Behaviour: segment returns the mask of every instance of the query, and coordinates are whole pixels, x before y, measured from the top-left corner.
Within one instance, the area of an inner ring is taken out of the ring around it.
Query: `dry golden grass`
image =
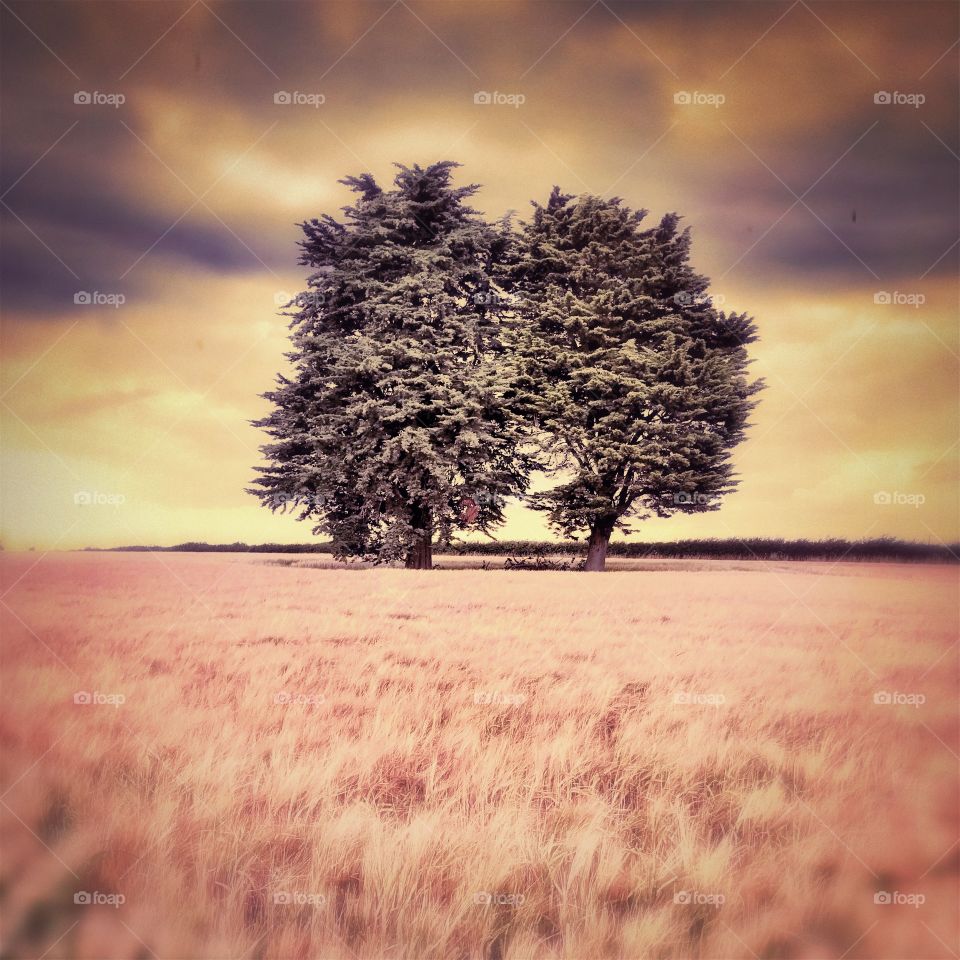
[[[702,563],[604,575],[477,571],[325,570],[268,564],[262,556],[155,555],[5,555],[2,716],[2,886],[4,956],[58,958],[601,958],[946,958],[957,951],[957,584],[955,568],[876,565]],[[876,704],[880,692],[925,695],[922,705]],[[74,703],[77,691],[125,697],[123,704]],[[75,904],[80,891],[124,903]],[[878,891],[912,903],[874,903]]]

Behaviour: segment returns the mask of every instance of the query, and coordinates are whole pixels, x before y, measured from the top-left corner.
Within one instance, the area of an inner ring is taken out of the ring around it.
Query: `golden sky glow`
[[[287,346],[285,321],[275,315],[275,295],[301,288],[296,221],[338,209],[349,197],[336,179],[365,171],[389,181],[392,162],[462,161],[461,181],[483,184],[475,204],[493,217],[546,197],[552,186],[616,196],[657,216],[676,209],[694,229],[693,259],[727,307],[755,314],[761,334],[754,370],[769,383],[736,461],[743,483],[717,513],[637,524],[642,540],[703,536],[897,536],[937,542],[958,539],[957,126],[957,6],[946,3],[615,3],[533,2],[107,4],[94,0],[80,4],[14,4],[4,13],[4,255],[2,540],[7,548],[149,543],[309,540],[309,526],[264,510],[245,492],[263,437],[252,427]],[[517,505],[501,536],[545,537],[542,519]],[[520,107],[474,104],[480,90],[523,95]],[[279,91],[324,95],[322,106],[274,103]],[[73,303],[80,291],[125,297],[121,306]],[[77,506],[80,491],[122,496],[124,502]],[[123,104],[73,102],[77,92],[124,96]],[[899,503],[875,504],[876,493],[900,494]]]

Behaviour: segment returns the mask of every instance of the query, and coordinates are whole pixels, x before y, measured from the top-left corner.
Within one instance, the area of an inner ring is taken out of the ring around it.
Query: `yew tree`
[[[467,204],[477,187],[452,185],[453,162],[440,162],[424,168],[399,165],[392,189],[383,189],[368,173],[341,181],[357,195],[340,220],[328,215],[302,223],[301,263],[311,269],[306,288],[289,306],[292,374],[279,376],[276,388],[263,395],[272,402],[272,411],[258,423],[273,439],[262,448],[267,461],[251,490],[271,509],[294,509],[332,539],[336,556],[405,561],[408,567],[430,568],[434,542],[447,542],[460,527],[486,531],[502,521],[506,498],[525,490],[530,463],[521,450],[524,428],[515,411],[492,289],[491,264],[499,259],[504,239]]]
[[[526,415],[539,432],[542,453],[559,482],[550,489],[530,496],[531,506],[547,512],[551,526],[562,535],[589,535],[586,570],[603,571],[611,533],[636,518],[713,510],[736,483],[730,452],[743,438],[754,395],[762,386],[748,377],[748,346],[757,336],[750,316],[717,310],[707,294],[708,280],[690,267],[690,230],[680,228],[678,215],[668,214],[656,226],[645,227],[646,210],[633,211],[618,199],[565,195],[556,187],[545,205],[536,204],[505,264],[519,321],[513,343]]]

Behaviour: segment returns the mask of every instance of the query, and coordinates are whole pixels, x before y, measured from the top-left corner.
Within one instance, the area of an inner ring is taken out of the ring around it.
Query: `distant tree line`
[[[613,541],[609,549],[610,556],[657,559],[711,559],[809,561],[912,562],[954,563],[960,561],[960,543],[945,545],[914,542],[885,537],[852,541],[835,538],[821,540],[765,538],[689,539],[672,542],[652,542]],[[437,548],[437,553],[447,555],[533,556],[540,555],[561,555],[584,556],[586,544],[575,541],[533,541],[513,540],[445,544]],[[190,542],[167,547],[155,546],[129,546],[109,548],[113,552],[144,552],[148,551],[310,554],[335,554],[335,546],[330,540],[303,544],[283,544],[271,543],[251,545],[241,542],[226,544]]]

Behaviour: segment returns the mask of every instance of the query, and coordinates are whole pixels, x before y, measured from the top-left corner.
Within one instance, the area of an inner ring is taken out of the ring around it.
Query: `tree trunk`
[[[411,545],[408,551],[405,565],[407,569],[432,569],[432,521],[429,509],[417,507],[413,510],[411,519],[412,525],[420,532],[416,539]]]
[[[584,570],[588,572],[603,572],[605,568],[605,563],[610,537],[613,529],[614,521],[603,520],[598,522],[591,527],[587,556]]]

